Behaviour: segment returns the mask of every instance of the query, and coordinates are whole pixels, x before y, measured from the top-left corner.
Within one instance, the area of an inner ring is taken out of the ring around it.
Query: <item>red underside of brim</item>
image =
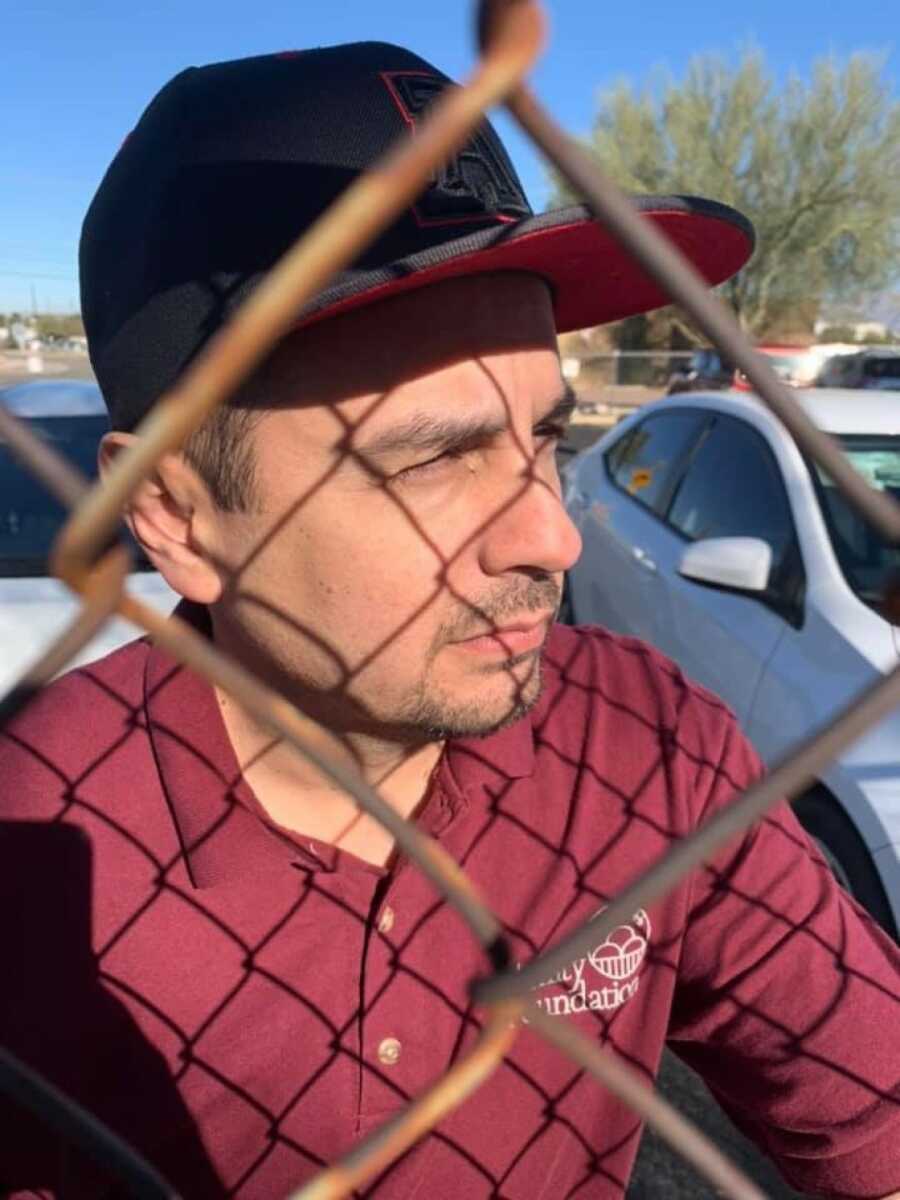
[[[562,332],[598,325],[657,308],[669,302],[669,298],[599,223],[588,221],[537,230],[487,248],[465,254],[378,285],[328,305],[300,321],[299,328],[372,303],[448,279],[498,271],[524,271],[542,276],[553,288],[557,331]],[[729,278],[748,260],[753,246],[744,231],[726,221],[696,213],[652,211],[641,214],[655,224],[686,256],[711,286]]]

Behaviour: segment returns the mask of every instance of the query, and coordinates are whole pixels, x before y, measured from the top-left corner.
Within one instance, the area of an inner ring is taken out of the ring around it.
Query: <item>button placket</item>
[[[370,935],[367,940],[361,991],[364,1011],[361,1028],[363,1062],[369,1064],[363,1070],[360,1100],[362,1113],[373,1112],[386,1113],[400,1104],[394,1085],[406,1086],[406,1076],[412,1063],[406,1025],[406,1007],[398,997],[408,986],[401,972],[397,973],[397,938],[402,935],[399,913],[403,903],[399,893],[408,875],[399,862],[396,869],[383,879],[378,895],[374,896],[370,919]]]
[[[426,916],[423,937],[430,941],[434,934],[429,925],[434,909],[434,895],[423,885],[419,869],[401,854],[390,872],[384,878],[372,908],[361,983],[362,1016],[362,1061],[370,1066],[363,1069],[359,1108],[364,1117],[370,1114],[386,1114],[402,1106],[402,1089],[420,1085],[425,1068],[421,1057],[429,1039],[425,1032],[432,1017],[439,1019],[444,1015],[439,998],[424,996],[416,973],[402,964],[411,951],[406,942]],[[429,801],[418,823],[424,832],[438,840],[459,814],[461,806],[435,781]]]

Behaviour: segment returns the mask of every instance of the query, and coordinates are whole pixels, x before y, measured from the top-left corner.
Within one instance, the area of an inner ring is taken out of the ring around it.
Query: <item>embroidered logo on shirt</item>
[[[610,1011],[618,1008],[637,993],[640,981],[638,973],[646,955],[651,933],[651,923],[646,910],[639,909],[628,923],[618,926],[584,957],[577,959],[555,975],[537,985],[535,1003],[549,1015],[561,1016],[590,1011]]]

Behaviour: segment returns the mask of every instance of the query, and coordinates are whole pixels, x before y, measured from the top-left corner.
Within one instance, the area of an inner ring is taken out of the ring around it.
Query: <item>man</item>
[[[251,381],[139,490],[127,517],[138,542],[185,602],[180,611],[224,650],[346,741],[366,778],[458,861],[503,921],[519,963],[576,927],[756,776],[759,767],[725,707],[645,646],[601,631],[552,627],[563,572],[578,556],[578,538],[561,505],[553,452],[571,402],[560,375],[554,334],[659,304],[663,298],[581,209],[532,217],[502,146],[486,126],[390,231],[317,298]],[[142,640],[51,685],[5,733],[0,767],[7,845],[3,1043],[132,1142],[187,1197],[283,1197],[402,1108],[472,1045],[481,1024],[466,987],[486,966],[460,921],[380,828],[232,700]],[[838,889],[785,808],[534,992],[537,1005],[613,1047],[649,1079],[667,1038],[800,1189],[831,1196],[880,1197],[900,1187],[896,950]],[[86,220],[82,245],[83,302],[93,362],[112,414],[103,460],[120,452],[143,415],[295,235],[429,103],[446,79],[400,48],[367,44],[236,62],[184,73],[158,95],[110,167]],[[372,1185],[372,1194],[401,1197],[621,1197],[638,1144],[638,1120],[526,1028],[490,1082]],[[14,1195],[119,1195],[101,1170],[7,1103],[0,1181]],[[708,202],[646,197],[640,204],[718,282],[747,259],[752,235],[739,215]]]

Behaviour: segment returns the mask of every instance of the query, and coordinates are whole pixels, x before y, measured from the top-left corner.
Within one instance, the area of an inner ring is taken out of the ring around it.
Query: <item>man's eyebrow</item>
[[[506,427],[507,421],[501,417],[459,417],[418,413],[383,430],[354,446],[354,450],[363,458],[378,458],[402,451],[438,451],[496,436]]]
[[[396,424],[384,429],[354,446],[355,452],[363,458],[379,458],[403,451],[437,452],[472,444],[498,436],[509,426],[505,414],[471,417],[417,413]],[[566,384],[564,390],[549,412],[535,422],[536,426],[566,422],[574,410],[576,401],[575,394],[570,385]]]

